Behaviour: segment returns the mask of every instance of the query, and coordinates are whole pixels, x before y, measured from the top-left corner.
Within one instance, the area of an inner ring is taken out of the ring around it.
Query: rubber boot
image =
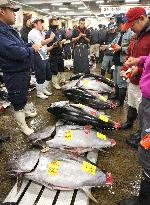
[[[101,75],[104,76],[105,76],[106,72],[104,69],[101,69]]]
[[[134,108],[130,106],[128,108],[127,121],[124,123],[123,123],[121,128],[123,129],[127,129],[133,127],[133,124],[136,119],[138,114],[137,115],[137,111],[136,108]]]
[[[119,88],[116,84],[115,87],[115,94],[114,95],[109,97],[110,100],[118,100],[119,96]]]
[[[24,109],[25,113],[25,117],[33,117],[37,116],[37,112],[36,109],[32,103],[28,103],[28,105],[27,103]]]
[[[42,99],[47,99],[49,97],[47,96],[43,93],[43,84],[38,84],[36,85],[37,91],[37,97],[41,98]]]
[[[141,205],[139,201],[139,197],[138,196],[134,196],[128,199],[125,199],[118,203],[117,205]]]
[[[53,75],[52,78],[53,87],[56,89],[58,89],[58,90],[62,88],[59,86],[59,76],[57,75]]]
[[[65,77],[65,73],[64,72],[60,72],[58,73],[59,79],[59,83],[65,84],[66,82]]]
[[[25,116],[25,111],[23,110],[19,110],[21,111],[15,111],[15,117],[19,126],[20,126],[21,130],[24,134],[28,136],[32,134],[34,131],[33,129],[29,128],[27,124],[26,125]]]
[[[141,132],[139,129],[137,132],[133,134],[127,139],[126,138],[126,143],[133,148],[138,149],[138,145],[141,139]]]
[[[51,82],[46,80],[43,85],[43,92],[45,95],[50,96],[52,95],[52,92],[50,90],[49,83]],[[48,92],[48,88],[49,86],[49,90]]]
[[[123,106],[126,95],[127,88],[119,88],[119,93],[118,98],[120,106]]]

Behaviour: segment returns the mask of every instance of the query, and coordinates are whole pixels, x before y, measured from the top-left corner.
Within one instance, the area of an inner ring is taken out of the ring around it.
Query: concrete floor
[[[105,153],[100,151],[97,165],[102,169],[112,173],[114,181],[112,188],[105,188],[93,189],[92,192],[95,197],[98,201],[100,205],[116,205],[120,200],[133,194],[138,194],[138,189],[139,181],[141,173],[141,168],[138,163],[137,152],[136,150],[130,148],[125,142],[126,138],[132,133],[137,130],[137,124],[136,122],[134,128],[127,131],[106,131],[108,137],[116,139],[117,145],[111,149],[108,149]],[[31,147],[31,145],[26,136],[21,133],[14,119],[12,108],[7,108],[5,113],[0,116],[0,133],[3,134],[8,135],[11,137],[10,141],[2,144],[2,151],[0,154],[0,202],[2,202],[13,186],[16,180],[16,179],[9,176],[7,162],[9,158],[14,156],[18,153],[20,153],[27,149]],[[49,125],[53,125],[56,121],[55,117],[51,114],[46,111],[50,103],[53,102],[65,99],[61,91],[54,90],[54,94],[47,100],[42,100],[37,98],[35,91],[30,92],[29,101],[32,101],[37,108],[38,112],[38,116],[33,119],[29,119],[28,124],[36,131]],[[120,107],[114,110],[107,111],[107,114],[111,115],[112,119],[124,122],[126,118],[126,104],[124,108]],[[89,205],[94,205],[91,201]]]

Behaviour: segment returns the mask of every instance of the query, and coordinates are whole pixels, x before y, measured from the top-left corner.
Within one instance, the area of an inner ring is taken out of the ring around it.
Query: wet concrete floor
[[[141,174],[141,168],[138,162],[137,151],[129,147],[125,142],[129,135],[133,133],[137,130],[138,126],[136,121],[134,128],[124,131],[121,130],[117,131],[106,131],[108,137],[116,139],[117,144],[116,146],[103,152],[99,152],[99,156],[98,158],[97,165],[104,170],[112,173],[114,181],[113,186],[109,188],[105,187],[91,189],[94,196],[98,201],[100,205],[115,205],[122,199],[131,195],[138,194],[140,176]],[[10,157],[14,156],[18,153],[20,153],[32,146],[25,135],[21,133],[15,121],[12,108],[7,108],[4,114],[0,115],[0,133],[6,135],[10,136],[10,141],[2,144],[2,150],[0,154],[0,202],[2,202],[5,198],[17,180],[9,175],[7,162]],[[51,114],[46,111],[50,103],[53,102],[65,99],[64,95],[59,91],[53,90],[54,94],[47,100],[42,100],[37,98],[35,91],[30,92],[29,98],[29,102],[33,102],[36,107],[38,111],[38,116],[33,119],[28,119],[28,124],[37,131],[49,125],[53,125],[56,121],[55,117]],[[124,107],[120,107],[114,110],[108,110],[106,113],[110,115],[112,119],[117,120],[122,122],[126,120],[126,110],[127,108],[125,104]],[[92,202],[90,202],[90,205],[95,204]]]

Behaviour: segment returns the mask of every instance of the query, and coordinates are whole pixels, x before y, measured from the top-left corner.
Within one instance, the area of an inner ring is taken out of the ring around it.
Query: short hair
[[[81,18],[80,17],[79,22],[84,21],[85,21],[85,18]]]

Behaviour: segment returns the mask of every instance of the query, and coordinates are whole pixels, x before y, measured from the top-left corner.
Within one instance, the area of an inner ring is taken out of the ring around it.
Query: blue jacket
[[[34,50],[31,46],[31,44],[27,44],[21,39],[19,35],[12,27],[7,25],[7,24],[0,22],[0,67],[4,73],[9,73],[24,72],[29,70],[29,68],[32,56],[34,52]]]

